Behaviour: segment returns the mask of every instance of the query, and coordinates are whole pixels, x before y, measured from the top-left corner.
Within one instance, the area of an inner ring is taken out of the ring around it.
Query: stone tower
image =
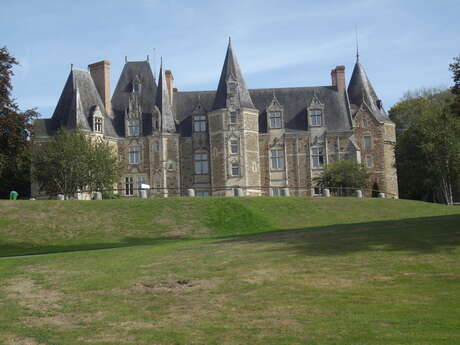
[[[348,88],[349,99],[354,117],[354,123],[353,130],[355,138],[361,152],[361,161],[371,174],[370,182],[368,187],[374,190],[374,194],[381,191],[385,192],[391,196],[398,197],[398,187],[396,170],[395,165],[395,158],[394,147],[396,142],[395,129],[395,125],[387,116],[381,101],[378,97],[358,57],[357,58]]]
[[[208,114],[211,162],[211,177],[214,191],[212,195],[260,195],[260,177],[259,154],[259,142],[258,138],[259,128],[258,118],[259,110],[255,108],[248,91],[230,41],[228,47],[212,109]]]

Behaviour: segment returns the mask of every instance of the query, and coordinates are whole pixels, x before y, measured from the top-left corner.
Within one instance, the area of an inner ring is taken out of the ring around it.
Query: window
[[[132,177],[126,177],[125,180],[125,195],[130,196],[134,195],[134,178]]]
[[[322,126],[322,111],[318,109],[311,111],[311,126]]]
[[[237,83],[232,81],[229,81],[228,84],[228,93],[230,94],[234,94],[236,93]]]
[[[202,115],[195,115],[194,118],[194,131],[197,132],[205,132],[206,130],[206,116]]]
[[[160,145],[159,141],[155,141],[153,145],[152,150],[155,152],[159,152],[160,150]]]
[[[272,196],[284,196],[286,195],[285,192],[284,188],[274,187],[272,189]]]
[[[159,130],[159,123],[158,118],[155,114],[152,119],[152,124],[153,130]]]
[[[208,161],[208,153],[206,152],[198,152],[194,154],[195,174],[208,174],[208,166],[209,168]]]
[[[281,112],[279,111],[274,111],[269,113],[271,114],[269,115],[270,119],[270,128],[280,128],[282,127],[281,118]]]
[[[138,176],[138,186],[140,189],[142,184],[146,184],[146,176]]]
[[[368,128],[369,124],[368,125],[368,120],[367,119],[363,119],[362,122],[362,127],[364,128]]]
[[[129,150],[129,164],[140,164],[140,148],[137,146],[133,147],[130,147]]]
[[[364,149],[371,149],[372,147],[372,143],[371,136],[367,135],[366,134],[363,138],[363,143]]]
[[[140,122],[139,120],[135,120],[131,119],[129,120],[128,121],[128,135],[131,136],[139,136],[140,132]]]
[[[238,140],[230,140],[230,151],[232,154],[236,154],[240,151],[239,150]]]
[[[141,90],[141,83],[139,81],[135,81],[133,84],[133,92],[137,94],[140,94]]]
[[[271,150],[270,155],[271,153],[271,168],[275,170],[280,170],[284,169],[284,154],[283,150],[277,150],[279,149],[275,150]]]
[[[95,117],[94,120],[94,130],[97,132],[102,132],[102,124],[103,119],[100,117]]]
[[[209,196],[209,192],[207,191],[197,191],[195,195],[199,197],[202,197]]]
[[[232,111],[230,112],[229,123],[232,124],[236,124],[237,120],[237,115],[236,111]]]
[[[172,160],[168,160],[167,165],[167,170],[170,171],[174,171],[176,167],[175,161]]]
[[[373,166],[373,159],[372,155],[366,155],[365,159],[366,163],[366,167],[368,168],[372,168]]]
[[[315,168],[322,168],[324,165],[324,158],[323,147],[314,147],[311,149],[312,157],[312,167]]]
[[[231,176],[240,176],[240,166],[239,162],[232,162],[231,165]]]

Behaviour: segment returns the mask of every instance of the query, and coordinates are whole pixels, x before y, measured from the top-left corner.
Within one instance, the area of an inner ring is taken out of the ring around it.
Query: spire
[[[161,58],[161,63],[160,70],[156,100],[155,104],[159,111],[161,115],[161,132],[176,132],[176,128],[171,105],[169,93],[166,80],[165,71],[163,67],[163,63]]]
[[[226,55],[220,78],[212,110],[227,108],[227,102],[229,94],[229,90],[227,90],[229,82],[236,83],[235,95],[236,97],[237,103],[240,107],[251,108],[255,108],[250,96],[249,92],[246,87],[245,82],[231,44],[231,39],[230,36]]]
[[[358,32],[357,27],[355,28],[356,32],[356,60],[358,63],[359,59],[359,45]]]
[[[348,88],[348,92],[350,103],[360,107],[364,101],[371,110],[381,112],[381,103],[372,85],[369,80],[365,71],[361,63],[357,60],[354,67],[351,78]]]

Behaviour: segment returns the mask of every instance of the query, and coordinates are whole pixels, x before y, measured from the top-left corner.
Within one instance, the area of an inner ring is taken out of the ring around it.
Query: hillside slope
[[[0,344],[10,345],[221,344],[235,345],[248,344],[359,344],[460,344],[460,294],[460,208],[401,200],[341,198],[174,198],[150,200],[74,201],[0,201]],[[14,256],[41,253],[45,255]]]

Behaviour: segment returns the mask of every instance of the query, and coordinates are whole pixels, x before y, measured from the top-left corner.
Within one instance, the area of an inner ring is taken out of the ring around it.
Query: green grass
[[[460,344],[460,208],[402,200],[342,198],[258,198],[180,198],[141,200],[75,201],[0,201],[0,344],[36,345],[113,344],[408,344]]]

